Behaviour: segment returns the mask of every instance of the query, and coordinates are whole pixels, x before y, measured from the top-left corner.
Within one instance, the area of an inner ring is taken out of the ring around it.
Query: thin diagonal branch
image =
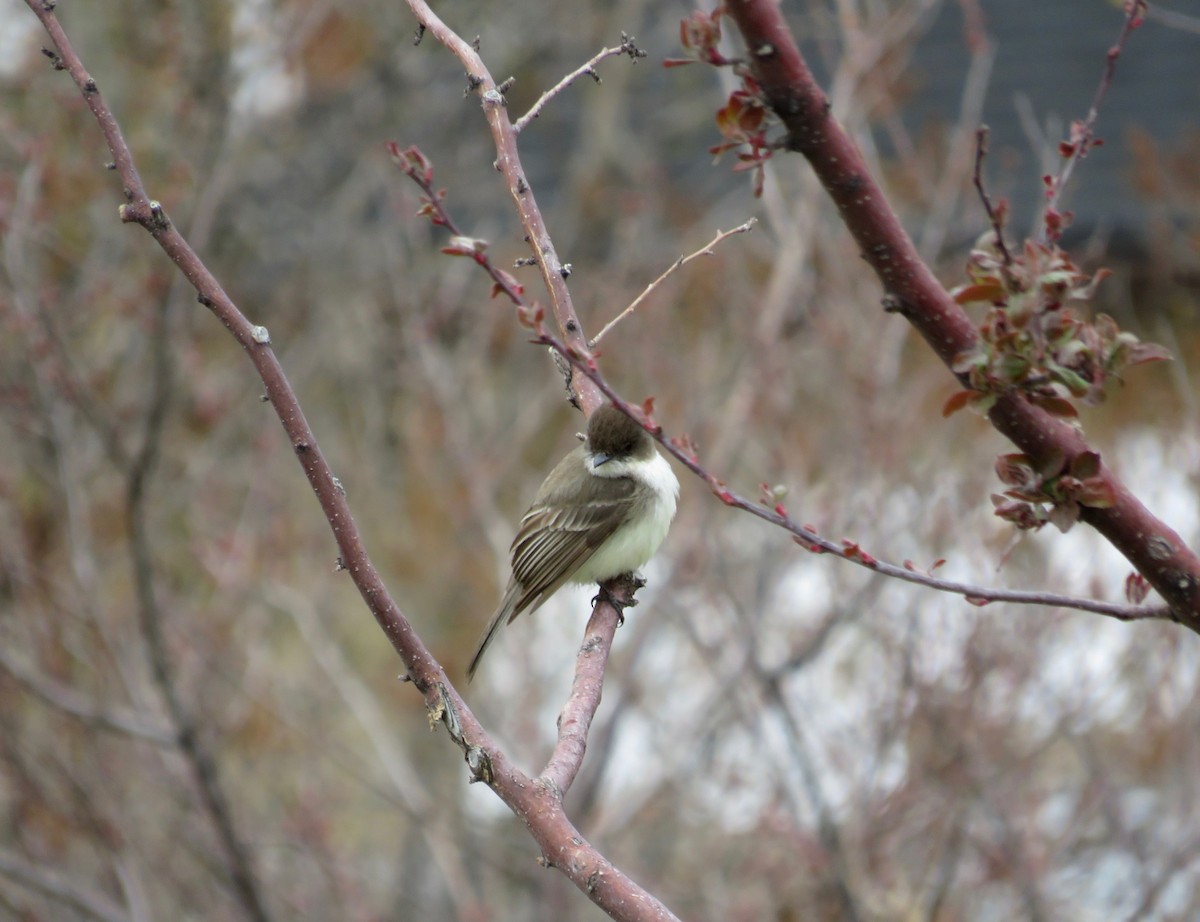
[[[106,731],[118,733],[164,746],[174,746],[178,737],[170,729],[134,712],[107,709],[98,705],[92,697],[70,686],[40,674],[31,668],[19,663],[9,650],[0,648],[0,668],[31,693],[51,706],[84,722]]]
[[[771,506],[754,502],[733,491],[716,475],[701,465],[694,449],[685,438],[667,438],[661,427],[647,421],[642,410],[623,400],[601,375],[593,359],[568,348],[544,329],[540,329],[534,341],[551,348],[592,380],[607,399],[640,424],[677,460],[706,483],[721,501],[789,532],[800,546],[812,552],[828,554],[886,576],[940,591],[960,595],[975,605],[1002,602],[1069,608],[1104,615],[1122,621],[1155,620],[1175,620],[1170,609],[1163,606],[1131,606],[1052,593],[984,587],[939,578],[918,570],[910,563],[899,565],[877,559],[852,541],[834,542],[792,519],[781,502]]]
[[[1117,63],[1132,32],[1142,24],[1147,10],[1146,0],[1125,0],[1125,19],[1117,39],[1106,55],[1106,64],[1087,114],[1083,120],[1071,123],[1071,138],[1061,148],[1065,156],[1058,175],[1052,180],[1045,208],[1046,212],[1056,211],[1065,188],[1078,164],[1098,142],[1095,139],[1095,125],[1099,117],[1100,110],[1114,77]],[[1047,222],[1043,221],[1040,233],[1047,234]]]
[[[35,865],[14,854],[0,851],[0,875],[38,892],[77,913],[80,917],[106,922],[127,922],[129,917],[122,907],[116,904],[105,894],[71,879],[62,873],[47,867]]]
[[[553,87],[543,93],[526,114],[519,118],[512,126],[515,133],[520,133],[528,124],[539,116],[547,103],[584,75],[591,76],[596,83],[603,82],[594,67],[607,58],[626,53],[635,62],[640,57],[646,57],[646,52],[636,46],[632,37],[622,33],[622,41],[621,45],[603,49],[584,64],[564,77]]]
[[[700,249],[686,256],[681,257],[643,290],[624,310],[605,325],[589,343],[589,348],[594,348],[606,334],[622,320],[634,312],[656,288],[678,269],[701,256],[712,256],[716,246],[730,237],[750,231],[757,222],[757,218],[752,218],[728,231],[718,231],[717,235],[710,242]]]

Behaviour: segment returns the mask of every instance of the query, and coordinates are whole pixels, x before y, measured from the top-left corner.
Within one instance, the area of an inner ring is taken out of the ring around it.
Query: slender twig
[[[492,135],[497,154],[494,164],[505,180],[550,297],[550,308],[563,341],[581,350],[586,349],[586,337],[566,284],[570,269],[559,257],[534,194],[526,180],[517,145],[517,135],[507,114],[506,101],[474,46],[466,41],[437,16],[425,0],[407,0],[409,7],[425,30],[459,59],[468,74],[468,88],[478,94],[484,115]],[[585,377],[569,381],[572,399],[588,414],[602,401],[589,380]]]
[[[820,535],[810,527],[799,524],[790,517],[782,503],[776,503],[773,507],[748,500],[726,486],[724,482],[701,465],[693,448],[686,438],[668,438],[661,428],[645,417],[644,411],[622,399],[598,371],[594,358],[570,349],[542,327],[536,331],[534,342],[548,346],[586,375],[613,404],[641,424],[672,456],[709,485],[714,494],[726,505],[739,509],[789,532],[800,546],[815,553],[825,553],[881,574],[943,592],[960,595],[973,604],[982,605],[992,602],[1006,602],[1076,609],[1127,621],[1173,618],[1167,606],[1131,606],[1046,592],[985,587],[938,578],[917,569],[909,562],[899,565],[879,560],[851,541],[835,542]]]
[[[756,217],[728,231],[719,231],[713,239],[702,248],[686,256],[681,257],[643,290],[622,312],[607,323],[589,343],[589,348],[593,348],[605,335],[623,319],[634,312],[651,293],[674,272],[700,256],[714,256],[714,248],[729,237],[750,231],[757,222]]]
[[[424,193],[421,214],[428,214],[434,226],[443,226],[455,237],[468,239],[444,204],[445,192],[434,187],[432,163],[414,146],[402,150],[396,142],[388,142],[388,150],[399,167]],[[518,307],[526,306],[523,287],[512,275],[494,265],[480,245],[470,253],[475,262],[492,278],[494,285],[493,293],[502,292]]]
[[[1143,23],[1147,8],[1146,0],[1125,0],[1125,19],[1116,42],[1109,49],[1106,56],[1106,63],[1086,118],[1072,123],[1070,139],[1061,148],[1066,154],[1058,174],[1053,180],[1048,191],[1044,214],[1057,210],[1064,190],[1078,162],[1084,158],[1096,144],[1094,130],[1102,104],[1113,81],[1117,62],[1131,33]],[[1043,221],[1039,233],[1044,237],[1048,232],[1047,222]]]
[[[985,188],[982,176],[982,167],[988,151],[987,142],[989,130],[985,124],[976,130],[976,147],[974,163],[973,182],[994,231],[997,246],[1005,266],[1012,266],[1012,257],[1004,241],[1002,217],[993,204]]]
[[[598,84],[603,82],[595,69],[596,65],[607,58],[626,53],[634,62],[640,57],[646,57],[647,53],[635,45],[632,37],[622,33],[622,43],[618,46],[605,48],[581,66],[564,77],[554,86],[543,93],[526,114],[513,123],[513,132],[519,134],[529,123],[540,115],[542,110],[549,101],[562,92],[581,76],[588,75]]]
[[[445,815],[439,812],[408,752],[397,737],[385,709],[362,676],[345,661],[341,647],[321,619],[312,600],[304,594],[282,585],[266,584],[267,597],[277,608],[290,616],[329,683],[329,687],[340,695],[346,710],[358,723],[365,734],[399,801],[416,822],[419,834],[426,840],[434,866],[441,872],[446,889],[460,919],[471,918],[471,907],[479,904],[479,895],[463,863],[464,856],[448,827]]]

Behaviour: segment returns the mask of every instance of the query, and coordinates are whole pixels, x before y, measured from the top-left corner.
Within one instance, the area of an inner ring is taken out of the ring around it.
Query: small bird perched
[[[540,487],[510,547],[512,573],[501,602],[486,628],[466,673],[472,680],[482,657],[502,623],[509,623],[523,612],[536,610],[566,582],[599,583],[638,569],[651,558],[664,539],[676,511],[679,483],[667,462],[657,451],[650,436],[638,423],[608,403],[597,409],[589,419],[586,440],[559,462]]]

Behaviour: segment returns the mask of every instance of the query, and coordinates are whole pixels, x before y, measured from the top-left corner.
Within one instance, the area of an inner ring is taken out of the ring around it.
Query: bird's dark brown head
[[[603,456],[605,460],[628,460],[650,458],[653,452],[653,441],[647,432],[636,422],[609,403],[596,410],[589,419],[587,435],[588,449],[594,455]]]

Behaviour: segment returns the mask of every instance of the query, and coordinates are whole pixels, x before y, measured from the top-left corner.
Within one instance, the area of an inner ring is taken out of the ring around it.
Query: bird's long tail
[[[499,606],[489,622],[481,638],[467,670],[468,683],[473,679],[483,655],[492,642],[500,626],[512,620],[516,612],[516,606],[522,591],[514,579],[510,581]]]

